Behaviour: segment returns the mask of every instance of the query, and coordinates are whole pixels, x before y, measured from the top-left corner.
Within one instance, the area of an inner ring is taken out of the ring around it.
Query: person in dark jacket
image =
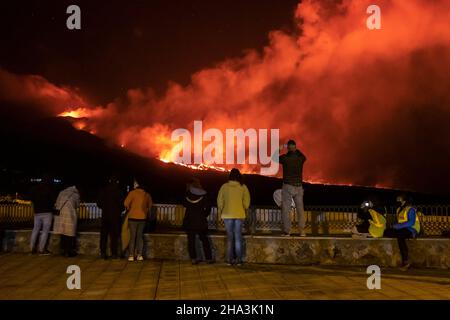
[[[97,204],[102,210],[102,215],[100,239],[100,249],[102,258],[107,260],[107,247],[108,237],[109,235],[112,258],[117,260],[118,256],[118,242],[120,234],[121,222],[121,214],[124,209],[123,202],[124,197],[119,186],[119,179],[113,175],[109,180],[108,184],[100,191]]]
[[[198,179],[193,179],[187,186],[186,195],[182,205],[186,208],[183,223],[183,227],[187,234],[189,254],[193,264],[198,264],[199,261],[197,257],[195,244],[197,234],[202,243],[206,261],[209,263],[213,263],[210,243],[208,237],[208,225],[207,218],[211,211],[211,207],[207,197],[207,192],[202,187]]]
[[[396,203],[397,205],[397,222],[389,229],[385,230],[384,236],[387,237],[397,238],[399,249],[401,254],[402,262],[401,270],[405,271],[409,269],[411,265],[408,254],[408,248],[406,240],[410,238],[416,238],[419,236],[421,229],[420,219],[421,213],[412,204],[412,199],[410,195],[402,194],[397,197]]]
[[[282,200],[282,212],[283,230],[284,236],[290,236],[291,228],[291,224],[290,215],[292,200],[294,200],[298,222],[298,227],[301,238],[307,236],[304,230],[305,226],[305,219],[303,197],[304,192],[303,185],[303,166],[306,161],[306,156],[301,151],[297,149],[295,140],[289,140],[287,144],[280,146],[278,154],[281,153],[286,145],[288,152],[282,155],[280,155],[278,161],[282,165],[283,171]]]
[[[52,179],[49,175],[45,175],[39,184],[33,187],[30,191],[30,199],[33,204],[34,214],[34,225],[30,241],[30,245],[31,253],[33,254],[37,252],[41,255],[50,255],[51,253],[46,249],[47,242],[53,219],[54,205],[56,198],[56,192],[52,184]],[[38,246],[36,251],[36,242],[39,236],[39,233],[41,233]]]

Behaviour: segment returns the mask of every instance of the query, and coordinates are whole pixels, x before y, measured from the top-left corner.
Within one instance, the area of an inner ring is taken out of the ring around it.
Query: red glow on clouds
[[[170,161],[174,143],[170,139],[172,130],[179,128],[192,129],[193,120],[203,120],[204,126],[223,130],[230,128],[279,128],[282,142],[293,137],[308,158],[305,168],[305,178],[309,181],[339,184],[351,184],[407,188],[430,191],[434,184],[448,175],[450,136],[448,128],[450,100],[449,88],[450,78],[450,1],[400,0],[383,1],[345,0],[340,2],[304,0],[298,5],[294,16],[299,28],[294,32],[273,31],[268,35],[269,43],[261,52],[251,51],[241,57],[228,59],[214,66],[200,70],[192,75],[190,85],[184,86],[171,82],[164,96],[156,96],[151,89],[129,89],[124,103],[113,102],[105,106],[92,108],[83,103],[69,104],[53,113],[83,119],[83,130],[95,130],[96,134],[140,154]],[[25,83],[28,91],[40,97],[72,98],[69,92],[51,85],[36,87]],[[380,5],[382,18],[382,30],[367,30],[366,25],[366,7],[372,4]]]
[[[8,103],[13,103],[26,105],[30,108],[39,109],[40,112],[49,115],[54,115],[64,111],[73,109],[80,105],[87,105],[87,102],[79,95],[75,89],[67,87],[54,85],[41,76],[35,75],[16,75],[0,68],[0,101]]]

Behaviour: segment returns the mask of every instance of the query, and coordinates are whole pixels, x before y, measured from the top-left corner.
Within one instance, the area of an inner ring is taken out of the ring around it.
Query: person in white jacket
[[[55,205],[55,209],[59,211],[59,216],[55,216],[54,227],[54,234],[61,234],[61,246],[63,255],[71,257],[76,256],[76,242],[77,220],[77,210],[80,204],[80,197],[78,189],[73,185],[61,191],[58,196]]]

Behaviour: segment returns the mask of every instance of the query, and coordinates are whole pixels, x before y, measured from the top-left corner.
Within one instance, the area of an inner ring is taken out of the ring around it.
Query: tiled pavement
[[[210,265],[201,264],[192,266],[188,261],[151,260],[130,263],[123,260],[105,261],[95,257],[83,256],[68,258],[53,256],[40,257],[23,254],[2,254],[0,258],[0,299],[445,299],[450,300],[450,270],[416,269],[404,272],[382,267],[381,290],[368,290],[366,284],[367,276],[365,268],[350,267],[275,265],[245,265],[241,267],[231,267],[221,263]],[[68,290],[66,286],[67,277],[66,268],[73,264],[81,267],[81,290]]]

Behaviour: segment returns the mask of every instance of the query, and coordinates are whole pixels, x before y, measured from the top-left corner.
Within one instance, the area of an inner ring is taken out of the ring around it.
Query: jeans
[[[34,215],[34,225],[31,237],[30,244],[31,250],[33,251],[35,247],[37,239],[42,228],[42,233],[40,239],[38,247],[38,252],[43,252],[45,249],[47,243],[48,237],[49,232],[52,224],[53,217],[52,213],[38,213]]]
[[[227,234],[227,262],[231,263],[235,260],[238,262],[242,262],[242,228],[243,220],[239,219],[224,219],[225,226]]]
[[[282,189],[282,210],[283,232],[289,234],[291,229],[291,224],[290,215],[292,200],[293,198],[295,203],[299,229],[300,233],[303,232],[305,225],[305,218],[303,201],[303,197],[304,191],[302,186],[294,186],[287,184],[283,184]]]
[[[129,256],[140,255],[142,255],[143,249],[143,235],[144,229],[146,222],[145,220],[140,221],[138,220],[129,220],[128,223],[130,231],[129,254]]]
[[[205,257],[205,259],[209,261],[212,260],[212,255],[210,243],[207,235],[207,231],[188,231],[187,235],[188,241],[188,247],[190,258],[193,260],[197,260],[196,247],[196,236],[198,233],[199,237],[199,238],[202,243]]]

